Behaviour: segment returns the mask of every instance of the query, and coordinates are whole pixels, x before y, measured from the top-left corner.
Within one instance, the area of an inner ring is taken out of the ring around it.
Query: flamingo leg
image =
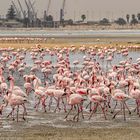
[[[73,104],[71,107],[71,108],[67,114],[64,118],[65,119],[67,119],[68,115],[69,115],[73,108]]]
[[[131,112],[128,107],[125,101],[124,104],[129,113],[130,115],[131,113]]]
[[[117,102],[118,104],[117,100],[116,103],[112,111],[110,112],[113,114],[117,106]]]
[[[77,104],[77,113],[73,118],[73,120],[75,120],[77,116],[77,123],[79,120],[79,115],[80,109],[79,111],[79,106]]]
[[[12,108],[12,110],[7,116],[8,119],[10,115],[11,117],[14,111],[14,108]]]
[[[91,111],[91,106],[92,102],[89,102],[87,106],[86,105],[86,110],[90,105],[90,113]]]
[[[137,106],[134,110],[135,113],[137,109]]]
[[[121,105],[121,109],[117,112],[115,113],[112,119],[115,119],[116,115],[120,113],[122,110],[122,103]]]
[[[60,98],[57,98],[59,99],[55,101],[57,101],[57,105],[54,111],[55,113],[58,108],[59,112],[61,109],[59,108]]]
[[[124,121],[126,121],[125,112],[125,105],[123,101],[123,111],[124,117]]]
[[[13,109],[13,118],[12,116],[13,122],[15,120],[14,115],[15,106]]]
[[[44,77],[43,81],[44,79],[44,86],[46,81],[46,77],[45,73],[43,73]]]
[[[107,120],[106,116],[105,111],[101,104],[99,104],[101,108],[105,118],[105,120]]]
[[[49,106],[48,104],[49,108],[49,112],[50,111],[52,103],[52,99],[53,97],[51,95],[49,102]]]
[[[36,103],[34,107],[36,110],[37,112],[38,110],[38,109],[40,102],[40,98],[38,102],[39,103]]]
[[[96,103],[96,104],[89,117],[89,121],[90,120],[94,112],[95,113],[97,111],[98,103]]]
[[[23,113],[23,120],[27,120],[25,118],[25,114],[27,114],[26,108],[24,103],[23,105],[22,105],[24,110]]]
[[[136,108],[134,110],[135,113],[137,110],[137,113],[140,117],[139,108],[138,101],[136,99]]]
[[[108,96],[107,100],[107,104],[108,108],[111,108],[110,104],[111,100],[111,96]]]
[[[19,118],[19,104],[17,107],[17,123],[19,121],[18,116]]]
[[[46,98],[44,96],[42,99],[42,106],[44,110],[45,113],[46,111],[46,106],[45,101],[46,103]]]
[[[86,110],[88,108],[91,102],[89,102],[86,107]]]
[[[137,113],[139,116],[140,118],[139,106],[139,101],[137,99],[136,102],[137,108],[136,106]]]
[[[82,118],[84,119],[83,111],[83,107],[84,106],[80,105],[81,115],[82,113]]]
[[[65,103],[64,102],[63,97],[62,99],[62,103],[64,107],[64,111],[67,112]]]

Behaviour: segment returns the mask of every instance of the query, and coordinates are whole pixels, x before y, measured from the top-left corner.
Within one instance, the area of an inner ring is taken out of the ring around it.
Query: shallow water
[[[140,30],[51,30],[53,31],[45,30],[0,30],[0,37],[60,37],[58,38],[63,37],[86,37],[84,36],[89,37],[102,37],[100,36],[107,37],[140,37]]]
[[[84,113],[85,119],[80,118],[80,122],[71,121],[72,117],[75,112],[75,111],[70,115],[68,121],[64,120],[64,116],[67,114],[62,110],[59,112],[54,113],[53,111],[56,105],[55,100],[52,106],[52,110],[45,113],[43,112],[41,108],[38,109],[40,110],[36,112],[34,108],[34,101],[35,99],[33,93],[29,96],[30,104],[25,105],[27,106],[28,115],[26,117],[26,121],[22,120],[22,109],[21,107],[20,114],[20,119],[18,123],[10,118],[11,119],[7,118],[6,117],[8,113],[11,109],[10,107],[5,110],[1,119],[0,120],[0,130],[7,131],[17,131],[15,130],[20,129],[29,128],[38,125],[44,125],[56,127],[61,128],[71,128],[69,127],[78,128],[83,128],[87,127],[94,128],[117,128],[122,126],[126,126],[132,123],[140,124],[139,117],[133,111],[135,105],[134,101],[128,102],[130,109],[133,112],[130,116],[127,111],[126,114],[127,120],[125,123],[123,120],[123,115],[121,114],[117,116],[115,120],[112,120],[112,114],[108,112],[107,116],[108,120],[104,120],[103,114],[101,114],[100,110],[98,113],[94,114],[90,121],[88,119],[89,115],[89,111],[85,109],[84,108]],[[79,69],[82,65],[83,60],[83,56],[88,56],[89,58],[89,54],[80,52],[76,53],[71,53],[70,56],[70,61],[73,68],[72,62],[75,60],[79,60],[81,62],[80,63],[78,67]],[[26,69],[26,73],[28,73],[30,69],[33,65],[33,63],[30,57],[29,53],[27,53],[25,60],[27,64],[28,68]],[[118,62],[123,60],[127,57],[123,57],[119,54],[115,54],[115,59],[113,59],[112,65],[117,64],[118,64]],[[19,75],[18,73],[14,73],[14,77],[16,78],[16,85],[17,85],[23,88],[23,78],[19,79]],[[133,62],[135,62],[138,57],[140,57],[139,52],[131,51],[130,50],[128,58],[132,56]],[[43,59],[48,60],[52,60],[54,66],[56,63],[55,57],[50,57],[52,56],[48,55]],[[106,63],[107,62],[101,62],[98,58],[97,56],[93,57],[101,64],[103,63],[102,67],[105,69]],[[42,75],[38,73],[38,75],[41,79]],[[49,101],[47,99],[47,106]]]

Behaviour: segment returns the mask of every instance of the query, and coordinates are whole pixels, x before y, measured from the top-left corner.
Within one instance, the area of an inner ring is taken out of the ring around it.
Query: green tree
[[[140,13],[138,13],[137,16],[139,23],[140,21]]]
[[[85,18],[86,20],[86,15],[84,14],[80,16],[82,17],[81,18],[84,23]]]
[[[7,19],[16,19],[16,13],[14,9],[13,5],[10,5],[10,8],[8,9],[7,16],[6,14]]]
[[[136,18],[135,14],[132,14],[131,26],[132,25],[138,24],[138,20]]]
[[[49,21],[53,21],[53,17],[54,16],[50,15],[46,17],[46,20]]]
[[[98,24],[103,25],[109,25],[110,22],[109,21],[107,18],[104,18],[98,22],[100,23]]]
[[[71,19],[69,19],[68,22],[69,25],[72,25],[73,24],[73,20]]]
[[[115,22],[116,24],[121,25],[122,25],[122,26],[126,24],[126,21],[122,18],[118,18]]]

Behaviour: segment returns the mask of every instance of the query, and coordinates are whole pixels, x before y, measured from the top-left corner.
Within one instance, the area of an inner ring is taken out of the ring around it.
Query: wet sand
[[[0,139],[3,140],[8,140],[6,139],[13,140],[17,139],[20,140],[25,140],[23,139],[30,140],[95,140],[121,140],[139,140],[140,136],[140,130],[139,132],[140,126],[140,124],[136,123],[133,122],[133,123],[122,122],[123,127],[113,128],[105,128],[107,127],[99,128],[89,128],[91,127],[87,125],[87,127],[83,128],[76,128],[76,125],[78,123],[73,124],[75,127],[71,126],[70,128],[62,128],[50,127],[46,125],[39,125],[32,127],[18,130],[19,124],[17,124],[17,129],[14,131],[1,131],[0,134]],[[100,125],[100,124],[101,123],[97,124]]]
[[[90,38],[87,37],[83,38],[48,38],[44,41],[45,40],[38,41],[40,40],[27,40],[21,41],[17,39],[15,40],[6,41],[8,40],[1,41],[0,39],[0,48],[31,48],[36,46],[36,44],[40,44],[42,48],[47,48],[62,47],[68,47],[75,46],[77,48],[84,46],[88,47],[93,46],[93,47],[95,46],[100,48],[101,47],[112,47],[129,46],[140,46],[140,43],[139,38],[128,38],[130,37],[120,38],[111,37],[103,38]]]

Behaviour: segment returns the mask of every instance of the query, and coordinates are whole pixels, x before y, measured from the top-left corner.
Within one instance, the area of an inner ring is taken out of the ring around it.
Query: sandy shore
[[[90,127],[84,128],[62,128],[48,127],[47,125],[43,126],[39,125],[40,126],[35,126],[31,128],[29,128],[22,130],[16,130],[16,132],[2,131],[0,133],[0,139],[3,140],[8,140],[6,139],[12,140],[16,140],[14,139],[21,140],[25,139],[28,140],[95,140],[121,140],[139,140],[140,136],[140,125],[138,124],[133,124],[129,125],[126,125],[126,127],[114,128],[98,128],[100,129],[94,128],[88,128]]]
[[[53,48],[57,46],[58,47],[69,47],[74,46],[78,48],[79,47],[84,46],[88,47],[93,46],[93,47],[95,46],[100,48],[101,47],[113,47],[128,46],[132,46],[137,45],[135,46],[140,46],[140,43],[139,38],[128,38],[130,37],[120,38],[122,37],[118,38],[111,37],[105,38],[90,38],[84,37],[86,38],[48,38],[45,42],[44,40],[40,41],[37,40],[33,41],[20,41],[16,40],[4,41],[0,41],[0,48],[29,48],[33,47],[37,44],[40,44],[42,48]]]

